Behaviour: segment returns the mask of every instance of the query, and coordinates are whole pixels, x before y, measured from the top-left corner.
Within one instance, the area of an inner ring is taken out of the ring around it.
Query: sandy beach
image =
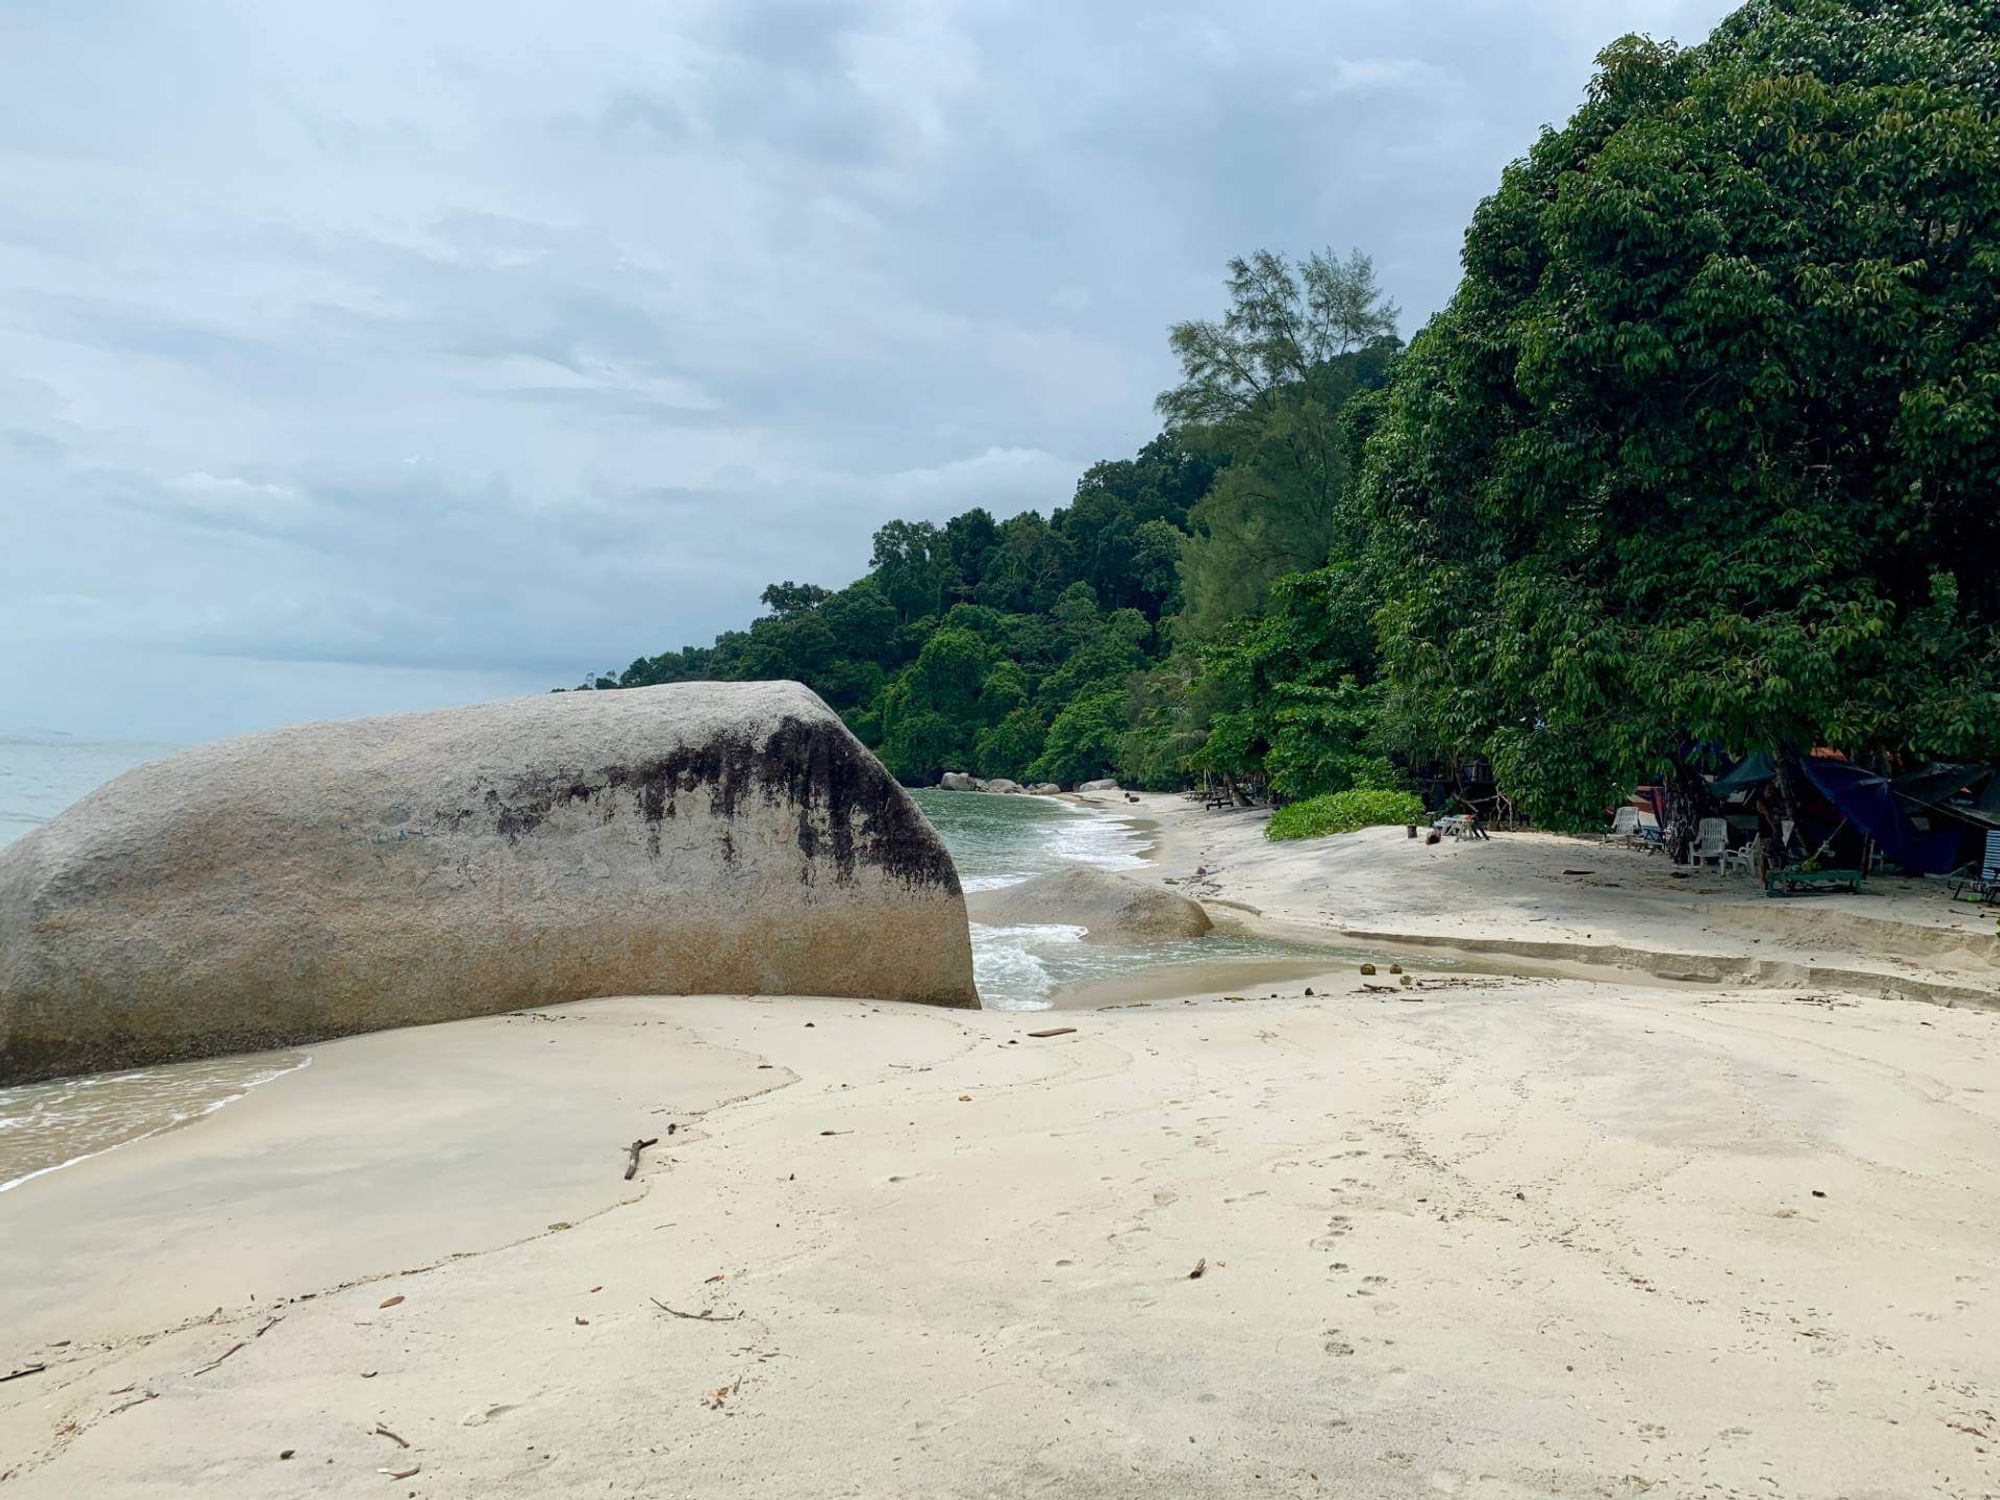
[[[1620,849],[1529,834],[1426,848],[1393,829],[1287,846],[1262,841],[1256,815],[1102,801],[1150,821],[1154,877],[1246,929],[1376,954],[1372,980],[1351,961],[1155,971],[1149,988],[1035,1016],[816,999],[619,999],[347,1039],[310,1048],[312,1063],[200,1121],[0,1194],[0,1373],[45,1367],[0,1384],[0,1476],[20,1496],[1114,1495],[1975,1497],[2000,1493],[2000,1107],[1992,926],[1928,888],[1781,902]],[[626,1182],[626,1146],[657,1136]]]

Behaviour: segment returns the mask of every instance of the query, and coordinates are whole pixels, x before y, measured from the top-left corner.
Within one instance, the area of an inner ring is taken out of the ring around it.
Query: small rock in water
[[[1359,968],[1359,972],[1365,976],[1374,976],[1377,972],[1376,966],[1372,963],[1362,963]]]
[[[1404,971],[1400,963],[1392,963],[1388,971],[1392,974],[1402,974]]]

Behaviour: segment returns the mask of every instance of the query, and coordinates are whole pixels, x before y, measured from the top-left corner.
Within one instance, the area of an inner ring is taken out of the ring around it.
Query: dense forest
[[[697,679],[798,678],[816,689],[905,782],[930,782],[944,770],[1065,783],[1108,774],[1157,788],[1212,774],[1288,797],[1448,782],[1470,763],[1527,815],[1556,826],[1595,820],[1637,778],[1695,776],[1703,757],[1829,745],[1880,764],[2000,757],[2000,10],[1966,0],[1755,0],[1689,49],[1629,36],[1605,50],[1583,109],[1509,168],[1466,232],[1460,289],[1407,347],[1367,256],[1257,254],[1231,263],[1222,315],[1171,328],[1183,378],[1156,401],[1165,430],[1131,458],[1096,463],[1052,512],[890,523],[876,533],[869,572],[843,589],[773,583],[751,626],[593,678],[598,689]]]

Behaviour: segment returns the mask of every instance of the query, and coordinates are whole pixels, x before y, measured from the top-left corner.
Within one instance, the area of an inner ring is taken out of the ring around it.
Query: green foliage
[[[2000,752],[2000,234],[2000,11],[1958,0],[1757,0],[1689,51],[1629,37],[1606,51],[1588,102],[1564,130],[1548,132],[1478,211],[1465,241],[1465,279],[1449,307],[1414,343],[1369,443],[1362,498],[1387,599],[1381,622],[1395,720],[1413,753],[1483,746],[1505,787],[1538,818],[1581,818],[1691,740],[1740,747],[1831,743],[1862,754],[1971,759]]]
[[[1161,766],[1232,777],[1265,777],[1280,796],[1302,797],[1395,781],[1378,728],[1384,690],[1376,680],[1376,659],[1371,620],[1376,603],[1367,581],[1353,565],[1344,563],[1282,578],[1273,586],[1263,614],[1234,619],[1217,638],[1156,671],[1157,677],[1174,679],[1172,694],[1141,691],[1138,726],[1120,754],[1124,772],[1141,784],[1159,784]]]
[[[1020,781],[1029,781],[1031,768],[1043,751],[1048,726],[1033,707],[1023,705],[1009,710],[998,723],[980,733],[977,739],[972,762],[976,774],[985,778],[1004,778]]]
[[[1128,728],[1127,697],[1124,686],[1102,686],[1067,703],[1050,723],[1043,752],[1029,767],[1027,780],[1071,784],[1107,775],[1115,766],[1121,738]]]
[[[1409,792],[1372,789],[1354,789],[1291,803],[1275,812],[1265,826],[1265,836],[1272,840],[1293,840],[1343,833],[1378,825],[1408,825],[1423,821],[1427,816],[1421,797]]]

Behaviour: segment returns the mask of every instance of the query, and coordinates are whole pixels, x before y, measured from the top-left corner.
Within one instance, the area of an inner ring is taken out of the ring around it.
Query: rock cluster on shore
[[[909,797],[818,698],[798,683],[687,684],[613,692],[550,695],[432,713],[293,727],[205,747],[136,769],[0,853],[0,1082],[258,1048],[595,996],[700,992],[847,995],[976,1007],[965,907],[950,855]]]
[[[943,790],[1004,794],[1059,795],[1062,791],[1061,786],[1053,781],[1027,785],[1005,778],[981,779],[962,772],[946,771],[940,778],[938,785]]]

